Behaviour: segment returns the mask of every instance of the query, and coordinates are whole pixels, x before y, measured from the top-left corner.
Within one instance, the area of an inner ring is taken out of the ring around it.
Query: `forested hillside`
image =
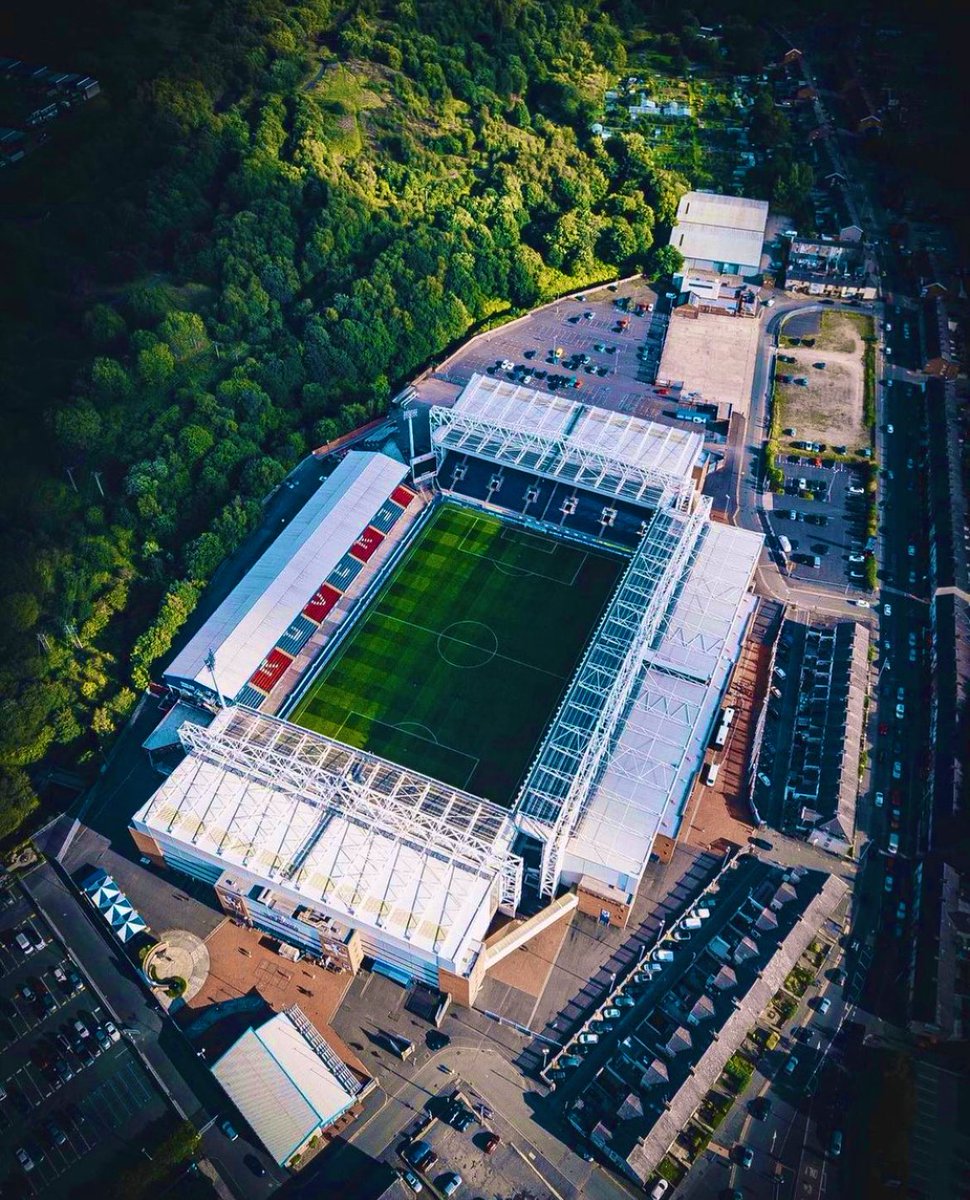
[[[3,182],[0,239],[9,309],[0,332],[6,418],[0,688],[0,837],[16,829],[36,803],[30,772],[41,760],[95,766],[216,567],[258,521],[261,500],[309,449],[383,408],[393,390],[476,324],[575,285],[623,271],[664,269],[666,231],[687,181],[656,168],[644,138],[635,132],[603,142],[588,131],[607,76],[625,65],[624,32],[593,0],[402,0],[384,5],[240,0],[108,1],[24,21],[15,50],[20,56],[98,75],[104,93],[61,139]],[[632,4],[620,14],[627,25],[643,16]]]

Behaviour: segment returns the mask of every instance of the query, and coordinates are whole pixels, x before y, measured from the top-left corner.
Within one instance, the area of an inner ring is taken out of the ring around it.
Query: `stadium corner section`
[[[342,638],[319,664],[285,719],[497,803],[509,806],[628,562],[623,555],[521,528],[495,515],[448,500],[440,500]]]

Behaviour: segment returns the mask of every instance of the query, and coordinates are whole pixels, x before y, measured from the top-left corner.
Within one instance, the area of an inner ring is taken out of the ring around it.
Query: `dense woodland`
[[[393,390],[472,328],[573,286],[637,269],[661,275],[672,267],[666,239],[680,193],[692,182],[656,168],[645,140],[635,132],[603,142],[589,133],[606,81],[624,68],[629,41],[646,23],[691,54],[698,18],[676,6],[602,5],[593,0],[399,0],[385,4],[268,0],[104,0],[85,6],[47,5],[42,22],[23,15],[13,51],[25,58],[98,75],[104,93],[1,187],[0,236],[7,306],[0,335],[7,452],[0,486],[5,513],[0,580],[0,837],[13,833],[36,805],[37,765],[52,761],[93,771],[218,564],[259,523],[262,500],[309,449],[384,408]],[[759,70],[769,38],[734,16],[724,25],[728,67]],[[769,103],[755,114],[779,152],[760,189],[805,189]]]

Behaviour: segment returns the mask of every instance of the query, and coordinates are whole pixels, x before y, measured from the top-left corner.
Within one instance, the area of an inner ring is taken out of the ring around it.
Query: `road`
[[[261,1200],[272,1192],[286,1175],[269,1161],[262,1148],[242,1137],[230,1143],[214,1123],[228,1111],[226,1097],[176,1026],[164,1017],[146,990],[137,982],[136,970],[107,932],[95,925],[93,913],[77,899],[56,867],[46,862],[24,877],[24,888],[59,938],[72,952],[112,1016],[177,1112],[202,1130],[202,1153],[216,1168],[221,1178],[220,1195],[241,1200]],[[246,1155],[256,1155],[267,1169],[267,1176],[258,1180],[243,1162]],[[237,1118],[234,1122],[241,1133],[246,1127]]]
[[[709,1200],[727,1188],[739,1188],[746,1200],[818,1200],[833,1189],[832,1162],[827,1153],[832,1133],[838,1123],[838,1051],[833,1040],[845,1021],[854,1015],[854,1008],[832,976],[841,962],[833,928],[827,930],[832,949],[816,984],[809,988],[776,1050],[765,1055],[711,1143],[677,1191],[677,1200]],[[739,1146],[748,1146],[755,1152],[752,1167],[744,1170],[733,1159]],[[754,1119],[751,1102],[765,1096],[771,1107],[766,1119]],[[793,1035],[794,1030],[811,1029],[811,1045]],[[783,1068],[794,1054],[799,1065],[790,1077]],[[816,1009],[822,997],[827,997],[831,1007],[823,1017]]]
[[[334,1152],[295,1189],[299,1194],[317,1196],[321,1186],[333,1189],[354,1162],[354,1151],[395,1164],[401,1137],[433,1096],[452,1092],[459,1084],[470,1099],[483,1101],[493,1113],[488,1122],[505,1142],[517,1147],[530,1165],[538,1196],[568,1200],[626,1200],[637,1193],[619,1177],[595,1163],[585,1162],[574,1153],[575,1133],[555,1119],[544,1102],[545,1086],[524,1075],[497,1049],[472,1029],[454,1030],[450,1047],[432,1054],[421,1048],[414,1059],[402,1064],[387,1053],[380,1055],[378,1070],[384,1091],[384,1102],[349,1129],[346,1143]]]

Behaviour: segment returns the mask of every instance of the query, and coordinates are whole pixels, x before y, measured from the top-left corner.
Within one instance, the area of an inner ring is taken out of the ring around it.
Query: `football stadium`
[[[710,503],[701,493],[705,461],[702,436],[476,374],[452,406],[417,411],[434,460],[414,475],[397,442],[346,452],[301,511],[176,655],[160,682],[200,712],[179,729],[185,756],[130,822],[140,853],[213,886],[224,909],[327,962],[355,970],[363,961],[403,982],[419,978],[469,1004],[503,948],[490,935],[497,915],[536,914],[556,900],[622,923],[651,856],[669,856],[754,604],[750,586],[762,539],[710,519]]]

